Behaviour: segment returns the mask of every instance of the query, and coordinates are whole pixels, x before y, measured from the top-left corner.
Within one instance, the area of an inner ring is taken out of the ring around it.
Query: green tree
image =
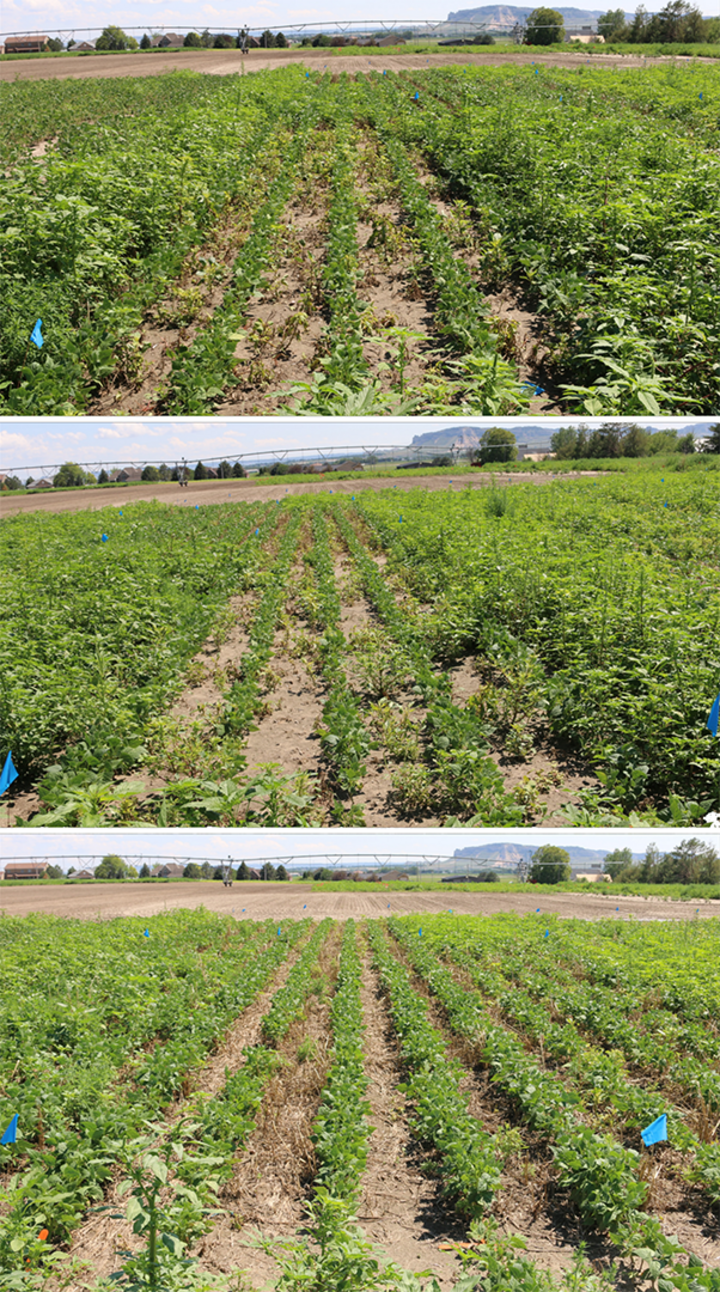
[[[57,487],[73,487],[82,486],[85,482],[85,474],[82,468],[78,464],[70,462],[66,462],[61,466],[59,470],[53,478],[53,484]]]
[[[169,481],[172,475],[171,468],[167,464],[163,463],[158,470],[160,481]]]
[[[276,871],[274,866],[270,861],[263,864],[260,872],[262,880],[270,881],[276,879]]]
[[[142,475],[142,481],[155,482],[159,481],[160,477],[158,468],[153,465],[147,465],[143,468]]]
[[[133,868],[120,857],[115,854],[107,854],[95,870],[95,877],[101,879],[122,879],[135,873]]]
[[[646,882],[651,883],[658,882],[658,876],[663,859],[659,849],[656,844],[652,843],[647,845],[644,857],[640,865],[637,877],[640,882]]]
[[[201,461],[199,461],[196,466],[193,473],[193,478],[196,480],[203,480],[207,478],[207,470]]]
[[[151,872],[147,862],[144,862],[139,872],[139,878],[142,879],[151,878]]]
[[[233,37],[226,33],[222,33],[215,36],[213,42],[213,48],[220,49],[228,49],[235,48],[236,43]]]
[[[713,847],[697,838],[684,840],[664,856],[658,870],[658,882],[665,883],[692,884],[696,883],[717,884],[720,880],[720,858]]]
[[[565,40],[564,19],[559,12],[549,8],[539,7],[530,14],[527,20],[524,43],[535,45],[548,45]]]
[[[701,452],[711,454],[720,454],[720,423],[716,423],[708,428],[703,440],[700,450]]]
[[[663,9],[651,17],[647,27],[647,36],[649,40],[664,43],[690,43],[702,41],[704,34],[704,23],[701,11],[683,0],[670,0]]]
[[[129,39],[119,26],[108,26],[103,31],[101,35],[97,40],[95,46],[96,50],[113,51],[121,51],[127,49],[130,43]]]
[[[651,436],[646,429],[636,424],[630,424],[622,428],[621,443],[622,456],[630,458],[640,458],[648,455]]]
[[[652,456],[664,453],[676,452],[678,449],[678,439],[676,431],[671,429],[657,431],[650,435],[648,447],[649,454]]]
[[[61,867],[56,865],[49,864],[45,873],[46,878],[56,880],[65,878],[65,874]]]
[[[622,38],[626,28],[625,14],[623,9],[618,9],[613,11],[608,11],[600,16],[597,21],[597,28],[598,34],[602,35],[606,41],[618,40]]]
[[[604,865],[604,873],[611,875],[614,880],[620,873],[633,865],[632,850],[628,847],[614,849],[606,855]]]
[[[51,37],[48,41],[48,48],[53,52],[61,52],[64,48],[62,40],[56,37]]]
[[[277,48],[288,48],[289,46],[288,40],[282,32],[276,33],[275,42]]]
[[[531,864],[529,872],[529,879],[535,882],[547,884],[556,884],[569,879],[571,875],[570,858],[568,852],[559,846],[545,844],[538,849],[531,855]]]
[[[479,446],[472,454],[472,460],[478,462],[482,465],[495,462],[507,462],[516,460],[517,456],[516,438],[512,431],[503,428],[491,427],[484,431],[481,437]]]
[[[232,470],[232,474],[234,478],[247,478],[247,472],[243,465],[239,462],[236,462],[233,466]]]
[[[202,872],[199,864],[194,862],[189,862],[185,867],[183,871],[183,877],[194,880],[198,880],[202,878]]]
[[[140,50],[146,50],[152,48],[152,42],[150,37],[148,33],[144,33],[140,41]]]
[[[685,455],[695,453],[696,449],[695,440],[692,431],[688,431],[685,435],[678,438],[677,448],[680,453]]]
[[[238,867],[236,873],[236,879],[239,881],[247,881],[251,879],[250,870],[245,861],[242,861]]]
[[[649,16],[643,4],[636,7],[634,17],[627,32],[626,38],[632,43],[642,43],[647,40],[647,33],[649,20]]]
[[[565,460],[572,459],[575,455],[578,433],[575,428],[569,426],[561,428],[552,435],[550,441],[550,445],[551,451],[558,460]]]
[[[223,460],[218,467],[218,474],[219,478],[226,479],[232,477],[232,468],[229,462]]]
[[[290,877],[284,865],[280,864],[277,869],[275,876],[276,880],[281,881],[289,881]]]
[[[184,39],[184,46],[188,48],[202,48],[203,42],[199,33],[193,31],[187,33]]]
[[[209,862],[205,861],[200,868],[201,872],[201,877],[204,879],[213,879],[213,867]]]
[[[106,471],[103,467],[99,473],[98,480],[98,484],[105,484],[109,482],[109,478]]]

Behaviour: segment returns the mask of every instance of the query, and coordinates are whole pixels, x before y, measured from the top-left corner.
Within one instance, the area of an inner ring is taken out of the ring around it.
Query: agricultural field
[[[0,414],[360,414],[365,413],[488,414],[551,411],[605,415],[668,412],[717,413],[720,408],[719,232],[720,228],[719,67],[688,61],[643,69],[572,59],[570,68],[530,59],[522,65],[453,65],[398,72],[375,66],[349,73],[293,64],[244,76],[202,76],[187,70],[156,77],[0,82],[0,285],[4,306],[0,348]],[[42,349],[29,340],[37,318],[44,324]]]
[[[651,467],[641,475],[509,484],[503,487],[325,492],[209,507],[139,503],[62,515],[34,513],[5,518],[0,534],[0,749],[11,749],[19,777],[3,799],[6,822],[38,826],[161,825],[165,826],[463,824],[498,826],[551,823],[700,825],[718,806],[718,749],[705,725],[720,679],[717,576],[718,522],[716,473],[696,468],[664,477]]]
[[[559,920],[545,914],[468,917],[449,912],[364,921],[235,919],[200,910],[87,922],[40,915],[0,920],[0,964],[2,968],[0,1123],[15,1130],[0,1148],[0,1267],[4,1289],[107,1292],[110,1287],[161,1292],[246,1292],[271,1285],[285,1292],[452,1292],[591,1292],[658,1287],[693,1292],[720,1288],[718,1011],[717,921],[648,922]],[[640,1132],[664,1116],[667,1137],[646,1148]]]

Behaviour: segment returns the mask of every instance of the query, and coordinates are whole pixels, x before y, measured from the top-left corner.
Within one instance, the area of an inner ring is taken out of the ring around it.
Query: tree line
[[[597,22],[597,31],[607,43],[656,43],[663,44],[686,43],[717,43],[720,39],[720,17],[704,18],[700,9],[685,0],[669,0],[664,8],[657,14],[648,13],[643,4],[637,7],[633,19],[628,23],[623,9],[610,10],[600,16]],[[564,19],[558,10],[539,6],[529,15],[525,28],[524,43],[530,45],[549,45],[565,41]]]

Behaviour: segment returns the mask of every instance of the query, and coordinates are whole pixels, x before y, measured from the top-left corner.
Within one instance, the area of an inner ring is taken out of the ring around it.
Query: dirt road
[[[543,914],[556,914],[564,918],[681,919],[706,918],[720,914],[720,902],[679,902],[637,897],[611,898],[581,893],[539,894],[532,889],[510,893],[452,891],[442,892],[394,892],[379,885],[377,891],[313,892],[311,884],[236,883],[228,890],[219,882],[170,881],[165,883],[136,883],[112,884],[92,881],[75,885],[1,887],[0,910],[9,915],[25,915],[36,912],[86,919],[126,916],[150,916],[169,909],[204,907],[212,911],[255,920],[276,919],[298,919],[310,914],[315,919],[377,918],[390,914],[453,912],[457,914],[484,915],[513,911],[523,914],[534,912],[539,905]]]
[[[366,54],[346,54],[327,49],[252,51],[245,57],[237,50],[201,50],[183,49],[150,54],[136,53],[97,55],[78,55],[72,58],[34,59],[0,62],[0,81],[151,76],[179,69],[196,71],[211,75],[243,74],[280,67],[288,63],[300,62],[317,71],[329,65],[333,73],[357,73],[372,68],[397,72],[404,70],[421,70],[431,65],[493,66],[530,63],[530,51],[494,52],[490,49],[476,50],[468,47],[460,51],[434,51],[426,55],[373,52]],[[583,51],[570,53],[555,52],[544,54],[533,51],[534,64],[575,69],[590,57]],[[592,54],[592,64],[600,66],[640,67],[669,60],[620,55],[604,55]]]
[[[157,500],[174,505],[204,505],[231,502],[271,501],[289,494],[343,493],[352,495],[368,489],[378,491],[395,487],[401,491],[422,488],[430,491],[455,490],[524,483],[545,484],[556,478],[551,473],[535,474],[497,474],[480,472],[462,475],[410,476],[403,471],[394,476],[334,481],[321,480],[293,483],[292,477],[282,476],[263,486],[250,479],[191,481],[186,490],[171,482],[161,482],[42,494],[0,494],[0,518],[27,512],[63,513],[127,505],[132,502]],[[595,478],[604,473],[578,472],[562,472],[562,479]]]

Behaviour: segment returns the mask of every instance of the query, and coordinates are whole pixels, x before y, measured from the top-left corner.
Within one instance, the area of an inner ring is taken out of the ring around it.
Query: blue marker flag
[[[414,95],[414,100],[417,101],[419,100],[419,93],[416,91]]]
[[[546,929],[546,930],[543,936],[547,938],[549,935],[549,929]]]
[[[104,543],[108,541],[108,535],[104,533],[101,536],[101,541]]]
[[[540,913],[540,908],[536,908],[536,913]]]
[[[149,930],[146,928],[144,931],[144,936],[147,938],[151,937],[150,936]]]
[[[42,348],[44,341],[42,333],[42,319],[38,318],[30,335],[30,340],[38,349]]]
[[[259,528],[256,528],[255,533],[256,536],[258,536],[260,531],[259,532]]]
[[[7,755],[0,777],[0,796],[4,793],[18,776],[17,771],[13,764],[11,750]]]
[[[17,1141],[18,1114],[14,1114],[8,1126],[0,1139],[0,1145],[6,1145],[13,1144]]]
[[[280,936],[281,936],[281,929],[279,926],[277,930],[277,935]]]
[[[713,736],[718,736],[718,726],[720,719],[720,693],[716,698],[713,704],[706,724],[707,728]]]
[[[646,1147],[667,1139],[667,1115],[663,1114],[654,1121],[647,1127],[641,1131],[642,1140]]]

